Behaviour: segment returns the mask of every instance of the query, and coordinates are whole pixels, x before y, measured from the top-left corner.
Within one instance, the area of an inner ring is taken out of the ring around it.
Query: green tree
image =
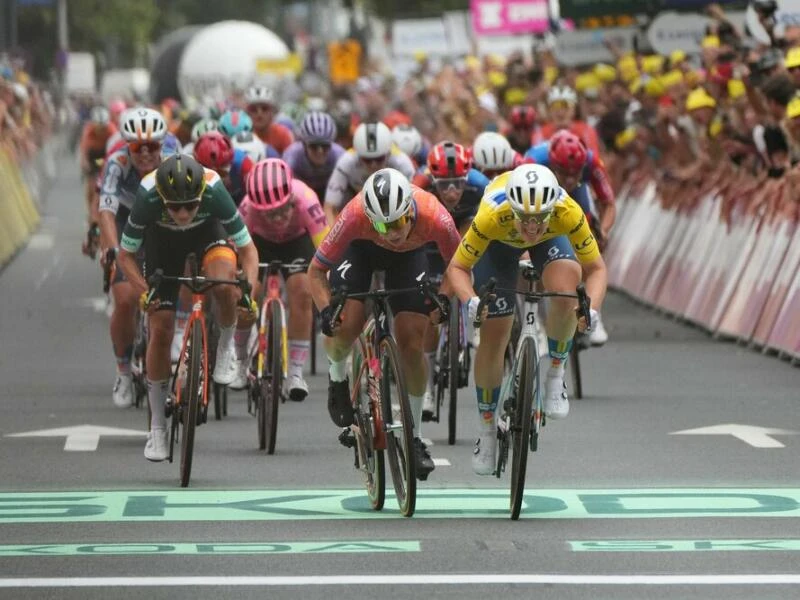
[[[371,13],[383,18],[387,19],[436,17],[447,11],[469,9],[469,0],[364,0]]]

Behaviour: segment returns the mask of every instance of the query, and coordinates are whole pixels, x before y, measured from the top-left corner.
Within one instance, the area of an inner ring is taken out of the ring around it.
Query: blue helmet
[[[220,118],[218,124],[218,130],[228,137],[231,138],[240,132],[253,130],[253,125],[252,120],[248,114],[241,110],[236,109],[226,111]]]
[[[318,111],[314,111],[306,114],[299,126],[299,135],[302,140],[307,143],[316,142],[324,142],[331,143],[335,140],[337,132],[336,124],[332,116],[327,113]]]

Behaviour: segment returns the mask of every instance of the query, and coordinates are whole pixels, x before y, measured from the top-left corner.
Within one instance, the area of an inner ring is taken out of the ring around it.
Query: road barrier
[[[800,231],[796,204],[786,202],[776,211],[763,207],[755,214],[746,214],[744,208],[735,206],[727,223],[721,216],[722,197],[715,192],[709,193],[691,208],[665,207],[658,195],[655,183],[650,183],[634,193],[628,186],[619,196],[617,224],[605,254],[609,269],[609,285],[642,302],[705,329],[718,338],[735,340],[795,361],[800,360]]]

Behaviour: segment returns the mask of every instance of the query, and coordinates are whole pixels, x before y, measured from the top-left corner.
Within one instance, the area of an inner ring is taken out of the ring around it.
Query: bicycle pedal
[[[356,448],[356,441],[355,436],[352,431],[348,428],[342,430],[338,437],[339,442],[345,447],[350,448]]]
[[[430,422],[434,420],[434,415],[432,411],[423,411],[422,414],[422,422]]]
[[[174,406],[173,399],[170,397],[166,400],[165,405],[165,416],[169,419],[172,415]]]

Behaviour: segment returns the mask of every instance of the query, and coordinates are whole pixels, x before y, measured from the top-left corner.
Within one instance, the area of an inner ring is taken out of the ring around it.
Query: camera
[[[770,18],[778,11],[778,5],[777,0],[752,0],[752,5],[755,11],[763,18]]]

